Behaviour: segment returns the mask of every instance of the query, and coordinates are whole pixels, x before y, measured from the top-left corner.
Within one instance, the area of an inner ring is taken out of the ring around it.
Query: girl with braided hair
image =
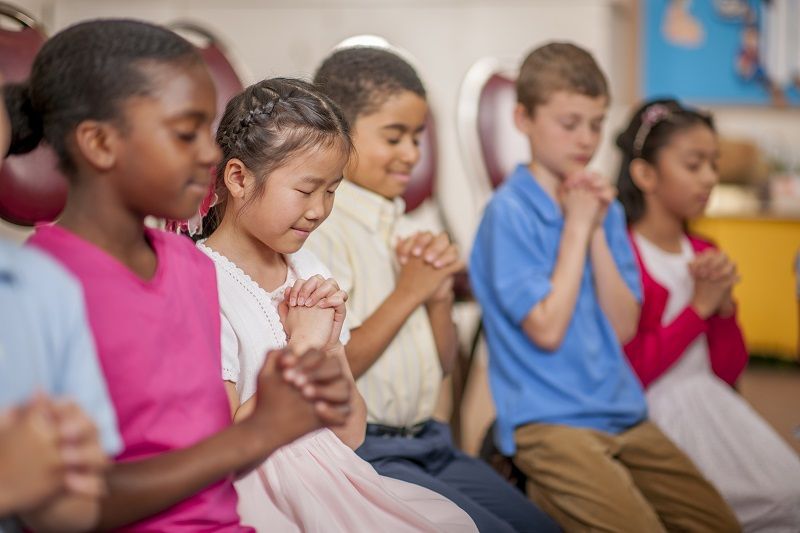
[[[639,262],[643,288],[643,303],[637,333],[624,349],[645,390],[651,419],[683,450],[726,499],[745,531],[795,532],[800,522],[800,462],[794,452],[732,388],[746,365],[748,356],[738,323],[731,289],[739,280],[733,262],[714,245],[687,231],[688,220],[701,215],[719,176],[716,163],[719,153],[712,117],[669,99],[648,102],[636,111],[625,131],[616,140],[624,155],[618,183],[620,200],[625,208],[632,243]]]
[[[308,236],[328,217],[347,161],[354,156],[348,125],[337,106],[304,81],[276,77],[250,86],[228,103],[216,137],[224,155],[216,171],[216,201],[202,223],[208,237],[197,244],[214,261],[217,271],[222,323],[222,376],[229,395],[233,420],[241,424],[251,417],[257,372],[267,351],[287,347],[297,350],[320,349],[346,367],[353,391],[350,420],[342,427],[317,431],[277,451],[253,472],[236,483],[241,519],[260,530],[341,533],[364,531],[475,531],[475,527],[468,515],[449,500],[424,488],[378,475],[371,465],[353,453],[365,436],[366,412],[363,400],[356,391],[343,349],[350,336],[344,321],[346,293],[341,291],[325,266],[303,246]]]

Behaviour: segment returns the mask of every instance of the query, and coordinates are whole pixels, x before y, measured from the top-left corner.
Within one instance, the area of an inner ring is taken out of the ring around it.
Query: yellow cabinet
[[[739,308],[739,318],[750,353],[773,355],[788,359],[798,359],[798,304],[794,266],[796,255],[800,247],[800,220],[763,217],[709,217],[695,221],[692,225],[693,231],[712,240],[730,256],[737,264],[742,280],[734,292]]]

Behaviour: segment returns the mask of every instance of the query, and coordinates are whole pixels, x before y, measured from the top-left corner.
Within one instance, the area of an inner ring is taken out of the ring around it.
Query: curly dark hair
[[[338,104],[351,126],[359,116],[370,114],[375,111],[390,97],[404,91],[410,91],[424,99],[426,95],[424,85],[412,66],[398,55],[385,49],[365,46],[356,46],[336,51],[323,61],[314,77],[314,84],[332,100]]]
[[[257,192],[248,199],[248,204],[256,199],[263,192],[268,175],[286,163],[291,156],[304,150],[329,147],[340,150],[345,157],[353,153],[349,125],[338,107],[312,85],[302,80],[289,78],[274,78],[261,81],[248,87],[228,102],[216,134],[216,140],[222,150],[222,158],[217,166],[215,189],[218,199],[204,219],[202,236],[208,236],[217,228],[224,214],[227,200],[227,189],[224,182],[224,174],[227,163],[232,159],[237,158],[255,175],[257,182]]]
[[[3,90],[11,124],[12,134],[9,154],[25,153],[32,150],[44,139],[56,152],[61,170],[68,176],[74,176],[76,167],[67,142],[68,135],[80,123],[86,120],[122,121],[121,103],[131,96],[150,94],[156,87],[143,68],[148,61],[187,65],[202,64],[202,59],[190,43],[170,30],[159,26],[139,21],[106,19],[89,21],[73,25],[50,38],[36,55],[28,82],[18,84],[8,84]]]

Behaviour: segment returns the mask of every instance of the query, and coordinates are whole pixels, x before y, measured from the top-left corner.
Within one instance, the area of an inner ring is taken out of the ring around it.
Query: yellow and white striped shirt
[[[345,180],[339,186],[331,215],[309,238],[306,244],[330,270],[341,288],[349,293],[347,323],[352,330],[356,329],[382,304],[395,288],[398,269],[394,248],[396,237],[403,235],[404,204],[402,199],[388,200],[377,194]],[[426,309],[421,305],[410,316],[375,364],[356,383],[367,405],[367,422],[397,427],[410,427],[431,417],[438,397],[442,374],[434,337]]]

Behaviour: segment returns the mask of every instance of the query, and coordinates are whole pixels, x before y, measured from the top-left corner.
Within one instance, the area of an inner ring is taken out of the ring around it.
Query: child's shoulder
[[[699,234],[693,233],[687,233],[687,237],[691,244],[693,249],[697,252],[701,252],[708,249],[717,249],[718,245],[711,239],[705,236]]]
[[[190,238],[183,235],[178,234],[161,230],[150,229],[148,232],[152,241],[161,243],[161,246],[167,253],[179,266],[179,268],[194,267],[205,271],[214,269],[213,263],[209,257],[198,249]]]
[[[80,284],[73,276],[54,259],[45,252],[41,251],[30,245],[20,246],[5,242],[0,242],[0,263],[4,264],[13,277],[18,277],[23,284],[33,292],[43,292],[49,299],[60,300],[65,296],[78,297],[81,293]]]

